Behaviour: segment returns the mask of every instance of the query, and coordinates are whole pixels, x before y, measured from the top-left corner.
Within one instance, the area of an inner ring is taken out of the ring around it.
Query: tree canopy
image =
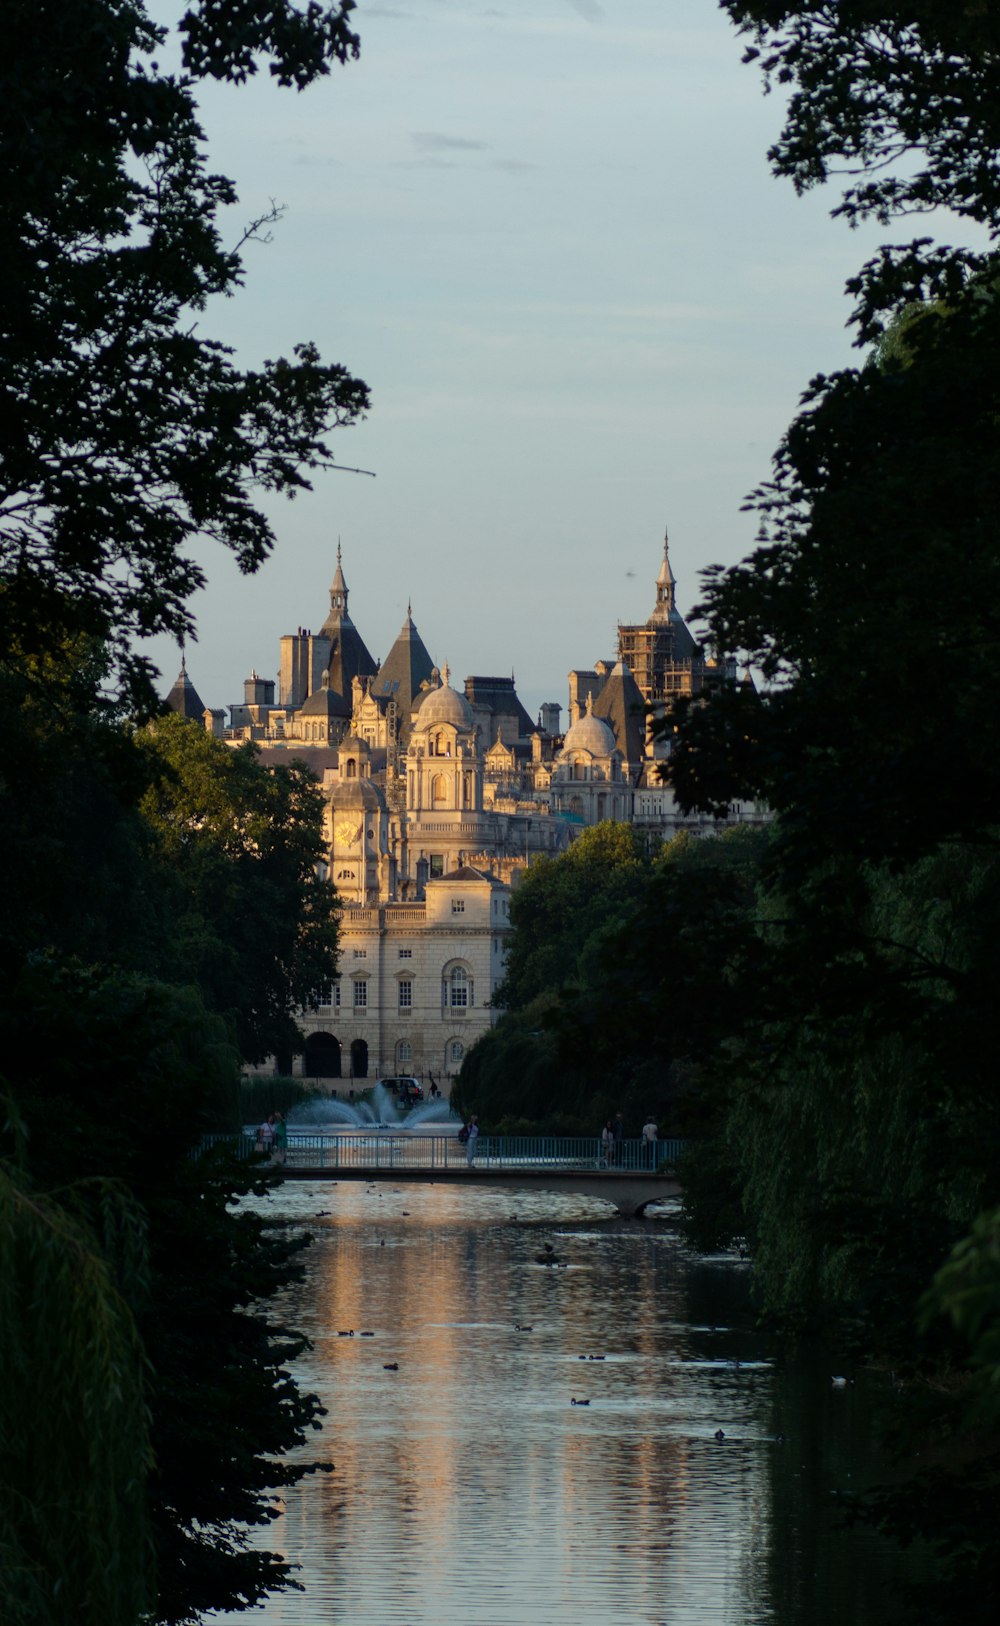
[[[218,215],[237,199],[234,184],[209,169],[195,102],[198,78],[243,79],[264,59],[279,82],[300,87],[357,54],[359,41],[348,25],[354,0],[333,5],[196,0],[181,17],[185,70],[170,75],[157,62],[166,34],[135,0],[12,0],[5,9],[5,68],[0,69],[0,227],[5,247],[0,273],[0,585],[5,636],[27,633],[43,605],[112,644],[125,679],[141,683],[146,671],[131,647],[134,636],[169,630],[182,638],[194,629],[188,601],[205,577],[186,549],[199,536],[219,541],[250,572],[267,556],[275,539],[258,494],[307,490],[311,471],[333,464],[327,431],[353,422],[368,404],[367,388],[339,365],[324,363],[308,341],[254,369],[240,369],[228,348],[201,331],[210,299],[234,294],[243,280],[239,247],[223,244]]]
[[[237,201],[233,182],[212,172],[197,114],[199,79],[243,80],[264,65],[280,83],[299,90],[358,55],[352,1],[193,0],[177,19],[184,60],[176,73],[160,65],[166,33],[135,0],[9,0],[0,74],[0,680],[0,971],[0,1435],[0,1562],[5,1618],[24,1626],[190,1623],[207,1611],[249,1607],[294,1580],[287,1560],[247,1537],[275,1516],[274,1495],[311,1466],[288,1458],[319,1421],[318,1402],[295,1386],[288,1366],[305,1342],[270,1312],[269,1300],[295,1275],[298,1242],[272,1230],[244,1198],[268,1187],[257,1169],[197,1153],[205,1130],[236,1127],[238,1065],[288,1041],[293,1010],[334,973],[336,940],[331,891],[317,878],[321,808],[317,788],[298,767],[267,771],[250,752],[233,752],[173,717],[142,726],[158,708],[135,638],[157,631],[192,632],[191,597],[204,579],[189,550],[197,538],[217,541],[251,572],[274,544],[261,495],[305,491],[315,470],[332,465],[329,431],[353,423],[368,405],[367,387],[304,340],[293,352],[243,368],[205,326],[213,297],[239,292],[242,244],[222,241],[222,212]]]

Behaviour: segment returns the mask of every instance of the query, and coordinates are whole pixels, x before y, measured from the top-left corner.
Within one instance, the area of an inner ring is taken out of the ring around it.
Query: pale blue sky
[[[698,572],[713,561],[735,562],[753,546],[754,520],[739,505],[758,482],[810,376],[852,361],[843,284],[885,232],[855,233],[827,218],[834,196],[800,198],[769,174],[765,156],[781,118],[714,0],[403,0],[360,0],[361,59],[298,96],[260,78],[239,89],[206,88],[201,96],[213,167],[234,177],[241,195],[231,234],[274,199],[287,207],[271,243],[246,250],[246,288],[207,316],[203,329],[232,343],[248,366],[308,339],[370,383],[374,402],[366,423],[333,437],[337,460],[377,471],[375,480],[340,472],[318,476],[313,494],[271,506],[280,546],[257,578],[242,578],[220,549],[205,552],[211,585],[195,600],[200,632],[187,666],[206,705],[234,702],[251,667],[275,675],[280,634],[323,622],[339,534],[354,620],[375,657],[385,657],[412,597],[414,619],[433,657],[454,674],[514,672],[529,712],[550,697],[565,706],[567,670],[615,654],[616,625],[650,613],[665,523],[683,611],[698,598]],[[169,686],[178,653],[161,639],[152,648]],[[155,0],[154,15],[174,16],[171,0]]]

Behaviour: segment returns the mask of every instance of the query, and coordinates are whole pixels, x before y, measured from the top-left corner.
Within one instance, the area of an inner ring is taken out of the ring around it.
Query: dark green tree
[[[291,1012],[306,1005],[335,974],[337,934],[334,891],[319,869],[325,854],[322,836],[323,798],[314,778],[300,763],[265,767],[253,745],[234,751],[174,714],[155,720],[137,739],[148,764],[151,784],[139,803],[140,812],[153,833],[157,867],[175,919],[170,940],[176,959],[171,976],[197,984],[209,1006],[231,1019],[241,1059],[252,1063],[294,1049],[300,1037]]]
[[[273,546],[272,528],[255,500],[259,493],[305,490],[311,470],[331,465],[327,430],[353,421],[367,406],[367,388],[339,366],[324,364],[309,343],[254,370],[240,370],[228,349],[204,334],[201,324],[211,298],[235,293],[242,278],[239,248],[222,242],[217,217],[237,197],[232,182],[209,171],[195,102],[198,77],[242,80],[263,60],[280,82],[301,88],[359,50],[348,22],[354,0],[333,5],[195,0],[180,19],[185,71],[173,76],[157,65],[166,30],[152,24],[138,0],[10,0],[4,11],[5,47],[0,75],[0,232],[5,246],[0,271],[0,572],[3,637],[25,636],[38,619],[39,601],[61,604],[67,620],[113,645],[120,669],[141,684],[146,670],[131,651],[132,637],[165,630],[184,636],[194,628],[187,602],[204,577],[185,550],[196,537],[210,537],[232,550],[244,571],[254,571]]]

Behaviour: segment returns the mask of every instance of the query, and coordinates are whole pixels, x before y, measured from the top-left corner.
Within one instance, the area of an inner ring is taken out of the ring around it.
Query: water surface
[[[291,1290],[280,1310],[313,1341],[297,1372],[330,1409],[321,1447],[336,1462],[333,1474],[309,1476],[293,1493],[266,1540],[297,1564],[305,1592],[272,1598],[253,1618],[276,1626],[311,1626],[334,1621],[390,1626],[512,1626],[541,1621],[556,1626],[886,1626],[885,1560],[870,1536],[837,1534],[835,1492],[857,1486],[871,1457],[869,1407],[861,1390],[834,1391],[823,1367],[777,1371],[747,1309],[747,1265],[734,1257],[698,1258],[684,1248],[668,1216],[640,1223],[618,1221],[595,1200],[453,1187],[288,1182],[268,1208],[314,1233],[305,1282]],[[549,1242],[562,1263],[553,1269],[536,1262]]]

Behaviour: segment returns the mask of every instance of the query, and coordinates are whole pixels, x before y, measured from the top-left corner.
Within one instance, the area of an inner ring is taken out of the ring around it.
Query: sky
[[[297,500],[265,499],[279,544],[256,577],[244,577],[218,546],[197,554],[210,580],[193,601],[199,641],[187,650],[187,668],[206,706],[234,704],[250,671],[276,676],[281,634],[323,624],[339,538],[352,618],[375,658],[385,658],[412,601],[413,618],[434,660],[452,676],[511,674],[531,715],[547,699],[566,705],[568,670],[615,656],[617,623],[647,619],[667,528],[681,611],[691,612],[705,566],[735,563],[753,548],[756,520],[740,506],[758,484],[811,376],[854,363],[843,284],[887,233],[854,231],[828,217],[837,192],[800,197],[769,173],[766,150],[780,131],[782,104],[741,61],[743,44],[715,0],[359,0],[361,58],[300,94],[275,86],[264,73],[242,87],[203,86],[199,98],[212,168],[234,178],[241,201],[223,223],[231,241],[274,200],[284,211],[268,242],[246,247],[244,289],[204,314],[201,332],[231,344],[241,365],[257,366],[307,338],[370,385],[373,406],[364,422],[332,436],[335,459],[375,473],[322,472]],[[169,688],[180,662],[176,646],[161,638],[147,646]],[[173,21],[181,5],[153,0],[151,14]]]

